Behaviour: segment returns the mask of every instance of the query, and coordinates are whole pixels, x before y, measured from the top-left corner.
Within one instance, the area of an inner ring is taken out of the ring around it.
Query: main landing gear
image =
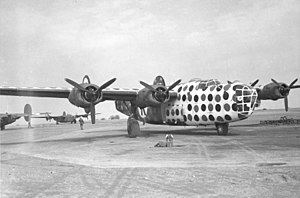
[[[140,127],[138,122],[134,117],[130,116],[129,117],[127,121],[127,128],[128,134],[130,138],[134,138],[141,135]]]
[[[215,123],[216,128],[217,130],[217,134],[219,135],[226,136],[228,133],[228,129],[229,123]]]

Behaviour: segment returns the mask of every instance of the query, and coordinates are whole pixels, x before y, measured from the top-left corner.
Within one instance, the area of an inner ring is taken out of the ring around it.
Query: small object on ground
[[[167,147],[167,146],[166,142],[160,140],[154,147]]]
[[[167,147],[173,147],[173,139],[174,139],[173,135],[169,133],[170,134],[166,134],[166,141]]]

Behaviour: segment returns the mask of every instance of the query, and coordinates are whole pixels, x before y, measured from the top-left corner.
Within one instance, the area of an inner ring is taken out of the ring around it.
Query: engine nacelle
[[[284,98],[289,95],[289,90],[285,89],[286,87],[287,89],[288,85],[284,83],[274,84],[276,83],[270,83],[266,85],[263,88],[258,90],[258,99],[263,100],[277,100],[283,98]]]
[[[162,103],[169,101],[170,97],[168,93],[167,97],[163,96],[161,96],[159,91],[163,92],[164,91],[167,89],[163,86],[157,86],[155,89],[159,92],[152,92],[154,91],[147,89],[149,88],[145,88],[139,91],[138,94],[135,104],[139,107],[142,108],[149,107],[158,106]]]
[[[95,96],[90,96],[89,93],[82,91],[75,87],[76,88],[73,88],[69,95],[68,99],[73,105],[87,109],[88,109],[90,108],[91,100],[93,100],[95,105],[101,102],[103,97],[101,96],[103,96],[102,92],[99,92],[99,94]],[[93,90],[97,90],[98,88],[98,86],[97,85],[89,84],[82,84],[82,86],[86,89]],[[90,98],[92,97],[97,97],[95,98]]]

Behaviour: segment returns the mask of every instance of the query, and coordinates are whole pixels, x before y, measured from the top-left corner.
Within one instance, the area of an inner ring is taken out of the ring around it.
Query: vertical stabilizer
[[[24,108],[24,114],[26,114],[24,117],[25,121],[29,122],[31,120],[32,110],[32,109],[30,104],[26,104]]]

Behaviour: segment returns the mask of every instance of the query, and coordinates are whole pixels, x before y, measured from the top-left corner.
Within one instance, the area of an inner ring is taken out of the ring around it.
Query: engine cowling
[[[94,104],[97,104],[102,101],[102,92],[97,92],[97,94],[95,95],[91,95],[87,92],[85,92],[75,87],[74,87],[71,92],[68,98],[70,102],[71,103],[76,106],[84,108],[89,108],[92,101],[93,101]],[[93,84],[80,84],[86,89],[92,91],[94,91],[98,89],[98,86]]]
[[[178,85],[181,81],[182,80],[178,80],[171,85],[167,88],[165,84],[165,82],[162,76],[157,76],[154,81],[152,86],[140,80],[140,84],[144,86],[145,88],[139,91],[138,94],[136,101],[137,106],[141,107],[142,108],[153,106],[157,106],[170,100],[170,90],[171,90]]]
[[[91,116],[92,124],[96,123],[95,122],[95,114],[96,116],[95,109],[95,105],[102,101],[102,90],[106,88],[112,84],[116,79],[117,78],[114,78],[106,82],[100,86],[94,85],[96,84],[91,84],[90,81],[89,76],[85,75],[81,84],[79,84],[74,81],[67,78],[65,80],[70,84],[74,86],[68,98],[70,102],[71,103],[76,106],[84,108],[86,112],[91,112]]]
[[[163,86],[157,86],[154,88],[158,91],[156,92],[154,92],[154,91],[147,88],[144,88],[138,92],[138,95],[136,101],[136,105],[141,108],[157,106],[168,101],[170,97],[169,93],[165,94],[165,92],[167,89]],[[159,94],[162,93],[164,94]]]
[[[300,85],[294,85],[297,81],[299,79],[296,79],[289,84],[291,85],[288,85],[284,83],[280,83],[273,79],[271,79],[273,83],[268,84],[261,89],[262,90],[258,90],[258,99],[261,100],[277,100],[283,98],[284,98],[284,100],[285,110],[288,111],[288,96],[291,89],[293,89],[300,88]]]
[[[258,98],[261,100],[276,100],[287,97],[289,93],[289,90],[285,89],[288,88],[288,85],[284,83],[274,84],[276,83],[270,83],[266,85],[262,88],[263,89],[258,90]]]

